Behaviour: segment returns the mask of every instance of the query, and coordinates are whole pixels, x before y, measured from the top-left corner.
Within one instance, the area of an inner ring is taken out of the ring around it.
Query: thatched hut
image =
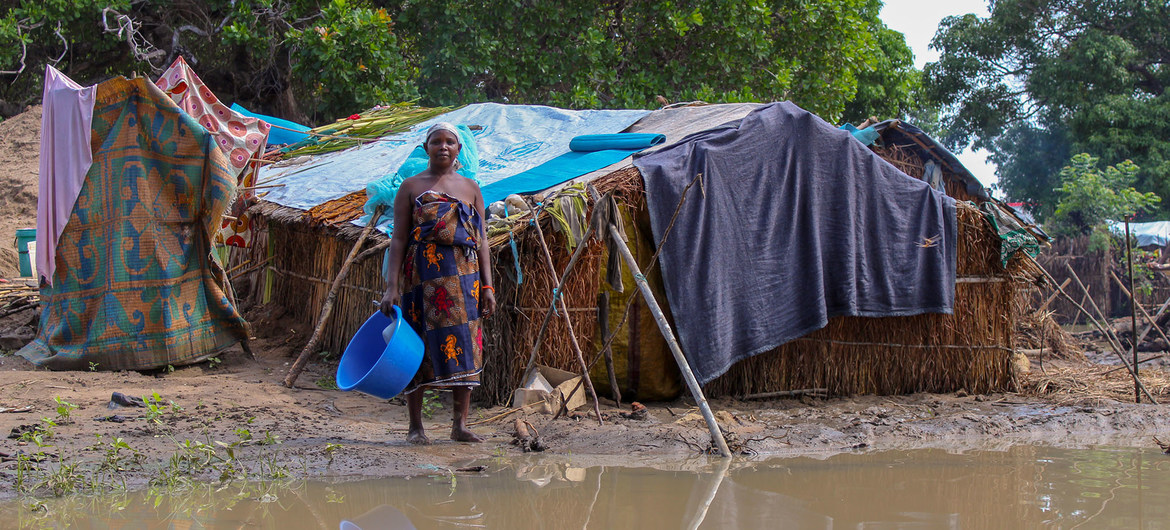
[[[739,363],[704,387],[710,396],[733,396],[805,388],[825,388],[832,394],[970,391],[989,392],[1012,388],[1011,355],[1014,349],[1015,315],[1012,309],[1020,287],[1038,276],[1028,260],[1014,259],[1004,266],[1000,258],[1000,238],[976,207],[963,204],[958,209],[958,276],[953,313],[880,318],[834,317],[825,328]],[[278,304],[307,331],[315,322],[331,283],[361,229],[347,222],[360,216],[364,190],[304,211],[263,201],[250,211],[257,230],[253,246],[235,255],[232,262],[254,270],[242,275],[238,291],[244,302]],[[558,274],[548,272],[536,235],[523,216],[491,236],[494,275],[501,311],[486,323],[483,391],[478,396],[494,403],[505,403],[520,380],[543,315],[553,302],[553,289],[573,250],[550,216],[541,216],[540,221]],[[626,289],[618,293],[603,279],[610,256],[603,244],[592,240],[561,292],[587,360],[596,359],[602,339],[619,329],[612,351],[617,383],[625,396],[649,399],[673,397],[681,389],[672,357],[627,274]],[[947,194],[960,200],[991,201],[971,174],[947,151],[920,131],[899,122],[885,122],[873,151],[910,176],[922,179],[929,162],[939,166]],[[655,249],[645,205],[645,190],[639,170],[622,163],[577,178],[618,199],[630,245],[650,281],[662,293],[658,269],[649,267]],[[370,312],[383,287],[380,253],[356,264],[343,284],[320,348],[338,353]],[[668,135],[668,145],[695,131],[713,127],[749,113],[756,105],[710,105],[654,111],[626,130],[650,130]],[[579,372],[563,323],[555,318],[537,350],[541,364]],[[591,373],[601,395],[608,394],[605,363],[596,362]],[[665,296],[659,296],[660,305],[669,311]],[[378,233],[371,244],[385,237]]]

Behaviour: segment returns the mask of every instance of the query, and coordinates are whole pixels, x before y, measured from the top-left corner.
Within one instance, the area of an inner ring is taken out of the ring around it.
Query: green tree
[[[417,37],[421,92],[429,103],[456,104],[487,100],[549,104],[580,108],[656,106],[656,95],[674,101],[738,102],[790,99],[831,121],[848,118],[898,114],[908,106],[917,79],[910,52],[901,35],[886,28],[878,18],[880,0],[827,0],[823,1],[769,0],[542,1],[486,0],[479,2],[405,2],[399,24]]]
[[[737,102],[789,99],[831,121],[903,114],[919,79],[902,36],[886,28],[878,17],[881,0],[489,0],[170,0],[164,3],[121,0],[18,0],[0,16],[0,70],[23,71],[0,78],[15,82],[0,85],[0,100],[22,105],[37,101],[40,68],[51,62],[83,84],[134,71],[155,75],[182,54],[219,96],[283,117],[315,122],[360,111],[374,104],[416,98],[429,106],[486,101],[555,105],[576,108],[657,108],[659,95],[671,101]],[[88,57],[90,49],[100,51],[100,57]]]
[[[1142,167],[1134,184],[1137,189],[1164,195],[1170,191],[1170,95],[1165,90],[1170,81],[1170,7],[1165,0],[999,0],[992,2],[990,16],[982,19],[973,15],[945,18],[931,45],[940,51],[940,60],[924,68],[924,86],[929,97],[943,105],[944,142],[958,150],[973,144],[993,152],[1002,187],[1010,197],[1041,203],[1040,215],[1053,214],[1057,198],[1053,185],[1069,153],[1094,152],[1110,165],[1132,160]]]
[[[1126,160],[1115,166],[1107,166],[1102,170],[1097,167],[1099,158],[1082,153],[1073,156],[1070,162],[1060,171],[1061,185],[1055,189],[1060,198],[1053,216],[1052,226],[1057,233],[1068,235],[1087,234],[1104,225],[1108,221],[1120,221],[1130,218],[1139,213],[1153,209],[1161,200],[1159,196],[1151,192],[1139,192],[1132,187],[1138,175],[1139,167],[1131,161]]]
[[[973,144],[992,152],[1004,190],[1011,198],[1039,202],[1041,218],[1053,212],[1058,199],[1054,184],[1070,152],[1094,152],[1110,165],[1131,159],[1143,168],[1135,182],[1136,189],[1164,194],[1170,192],[1170,96],[1164,91],[1170,80],[1170,40],[1165,28],[1170,26],[1170,6],[1163,0],[993,0],[989,18],[966,15],[945,19],[930,45],[941,52],[940,60],[925,67],[923,83],[929,97],[943,105],[944,142],[958,150]]]

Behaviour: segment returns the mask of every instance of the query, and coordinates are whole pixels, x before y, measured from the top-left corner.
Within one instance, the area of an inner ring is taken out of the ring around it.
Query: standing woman
[[[456,127],[448,123],[438,123],[428,130],[423,144],[429,160],[427,169],[403,181],[394,199],[392,243],[389,248],[389,280],[380,306],[384,314],[393,315],[392,305],[400,305],[405,318],[424,341],[425,355],[418,373],[405,392],[409,416],[408,442],[429,445],[421,419],[424,388],[451,388],[454,395],[453,423],[450,439],[463,442],[482,442],[466,425],[472,387],[478,386],[482,363],[482,317],[490,316],[496,309],[485,223],[483,198],[477,183],[457,173],[457,157],[462,147]]]

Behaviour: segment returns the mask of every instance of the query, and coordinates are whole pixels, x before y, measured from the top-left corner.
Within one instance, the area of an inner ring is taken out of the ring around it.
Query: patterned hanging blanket
[[[116,78],[98,85],[92,124],[93,161],[58,245],[52,286],[43,288],[41,327],[37,338],[18,353],[38,365],[54,369],[147,369],[198,362],[247,337],[247,325],[233,305],[232,296],[223,269],[211,254],[211,242],[236,186],[233,174],[212,136],[148,80]]]
[[[405,393],[409,393],[421,386],[474,386],[479,384],[479,375],[482,370],[482,334],[479,305],[480,273],[477,250],[481,221],[475,208],[449,195],[428,190],[416,198],[413,211],[413,231],[402,272],[402,306],[404,316],[423,340],[426,353],[418,373]]]
[[[271,125],[254,117],[241,114],[224,105],[180,56],[176,58],[172,66],[159,77],[156,83],[181,109],[195,119],[215,138],[215,142],[227,157],[227,161],[239,186],[249,188],[256,185],[257,158],[264,152]],[[233,200],[230,211],[235,220],[225,218],[217,235],[217,243],[246,248],[252,239],[252,223],[246,211],[246,201],[255,195],[254,189],[248,189]]]

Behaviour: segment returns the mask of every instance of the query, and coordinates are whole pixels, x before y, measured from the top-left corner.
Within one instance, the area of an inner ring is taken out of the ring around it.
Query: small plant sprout
[[[53,398],[56,404],[57,420],[56,419],[57,424],[67,424],[72,423],[70,417],[72,411],[78,408],[78,406],[63,400],[60,396]]]
[[[324,451],[328,460],[327,463],[328,468],[333,462],[336,452],[343,448],[343,444],[327,443],[325,447]]]
[[[428,419],[432,418],[435,412],[443,408],[438,392],[429,389],[424,391],[422,406],[422,414]]]
[[[217,369],[221,365],[223,361],[218,357],[212,357],[207,360],[209,368],[213,369]]]
[[[91,372],[95,372],[97,371],[99,367],[99,363],[90,361],[88,364],[90,373]]]

